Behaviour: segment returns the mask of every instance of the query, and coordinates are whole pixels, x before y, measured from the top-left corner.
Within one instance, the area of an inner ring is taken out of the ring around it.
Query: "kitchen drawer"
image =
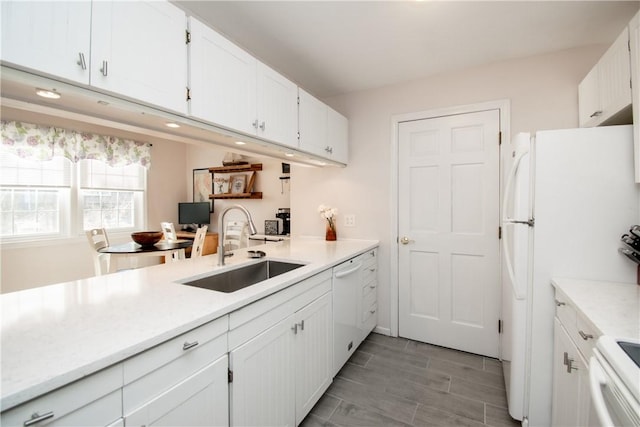
[[[370,294],[377,295],[377,280],[373,280],[363,285],[362,290],[362,297],[363,299],[367,298]]]
[[[365,309],[372,306],[376,302],[377,298],[377,294],[375,291],[375,283],[377,282],[373,282],[370,286],[363,288],[363,300],[362,298],[363,304],[362,306],[364,310]],[[364,292],[368,290],[368,292]]]
[[[598,337],[598,334],[584,318],[579,313],[577,316],[576,328],[577,330],[576,335],[572,336],[572,337],[585,360],[589,360],[592,354],[592,351],[595,346],[596,341]]]
[[[363,310],[362,315],[362,328],[364,333],[364,337],[370,333],[377,323],[377,302],[375,302]]]
[[[560,292],[561,291],[556,290],[555,298],[556,308],[556,315],[560,321],[570,334],[571,336],[572,332],[577,332],[576,327],[576,313],[575,309],[571,304],[566,296]],[[570,329],[573,328],[573,331]]]
[[[125,414],[142,405],[152,397],[170,388],[188,376],[201,369],[223,355],[227,352],[227,336],[228,320],[226,316],[194,329],[146,351],[123,362],[124,370],[123,407]]]
[[[377,279],[377,263],[374,258],[371,262],[364,264],[362,269],[363,273],[362,279],[364,284],[366,284]]]
[[[122,363],[103,370],[32,400],[4,412],[0,416],[0,426],[22,426],[26,422],[39,416],[44,419],[33,426],[71,426],[108,425],[122,417]]]

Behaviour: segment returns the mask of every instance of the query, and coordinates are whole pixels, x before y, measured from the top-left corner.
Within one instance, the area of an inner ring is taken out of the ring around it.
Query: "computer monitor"
[[[179,203],[179,224],[193,227],[193,225],[199,226],[210,223],[210,202],[200,202],[188,203],[184,203]]]

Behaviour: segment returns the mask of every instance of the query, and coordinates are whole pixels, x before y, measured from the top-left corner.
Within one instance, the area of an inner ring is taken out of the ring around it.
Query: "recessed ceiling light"
[[[61,98],[61,94],[55,91],[55,89],[49,90],[48,89],[36,88],[36,94],[39,96],[50,99],[57,99]]]
[[[238,145],[245,145],[246,143],[247,142],[239,141],[235,141],[235,144]]]
[[[290,157],[294,157],[294,154],[292,153],[285,153],[285,156]]]
[[[171,122],[167,123],[165,125],[170,128],[179,128],[180,126],[179,124]]]

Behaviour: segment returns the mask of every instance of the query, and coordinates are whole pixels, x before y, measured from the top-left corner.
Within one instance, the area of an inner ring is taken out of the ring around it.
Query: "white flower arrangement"
[[[326,219],[328,223],[330,228],[335,232],[336,228],[335,227],[335,218],[338,212],[337,208],[332,208],[323,204],[318,207],[318,211],[320,214],[321,218]]]

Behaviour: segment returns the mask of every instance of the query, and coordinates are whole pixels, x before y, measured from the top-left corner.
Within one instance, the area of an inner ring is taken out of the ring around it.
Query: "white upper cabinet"
[[[191,41],[190,46],[190,63],[191,115],[224,127],[269,140],[286,146],[297,147],[297,86],[280,74],[265,65],[215,31],[193,18],[190,18]]]
[[[5,62],[85,84],[89,81],[91,5],[90,1],[61,2],[55,1],[43,2],[1,1],[2,26],[1,35],[2,43],[1,58]]]
[[[297,148],[298,144],[297,137],[297,85],[264,64],[258,61],[257,66],[257,127],[256,132],[257,136],[291,147]]]
[[[629,27],[629,31],[631,54],[631,67],[632,89],[633,112],[634,134],[634,147],[635,169],[635,181],[640,184],[640,12],[638,12],[631,21]]]
[[[346,164],[348,159],[348,122],[346,118],[299,87],[298,123],[300,136],[299,147],[303,151],[342,163]]]
[[[187,114],[187,101],[186,96],[187,78],[186,18],[183,11],[168,2],[148,1],[123,2],[118,1],[98,1],[93,3],[91,49],[91,72],[90,85],[180,113]]]
[[[226,127],[243,132],[253,134],[255,130],[253,124],[256,120],[256,59],[252,56],[234,44],[196,19],[190,18],[191,41],[190,45],[190,87],[191,91],[190,114],[195,117]]]
[[[596,65],[579,85],[579,122],[581,127],[590,127],[602,124],[626,107],[631,105],[631,88],[629,38],[629,32],[626,28],[605,53]]]

